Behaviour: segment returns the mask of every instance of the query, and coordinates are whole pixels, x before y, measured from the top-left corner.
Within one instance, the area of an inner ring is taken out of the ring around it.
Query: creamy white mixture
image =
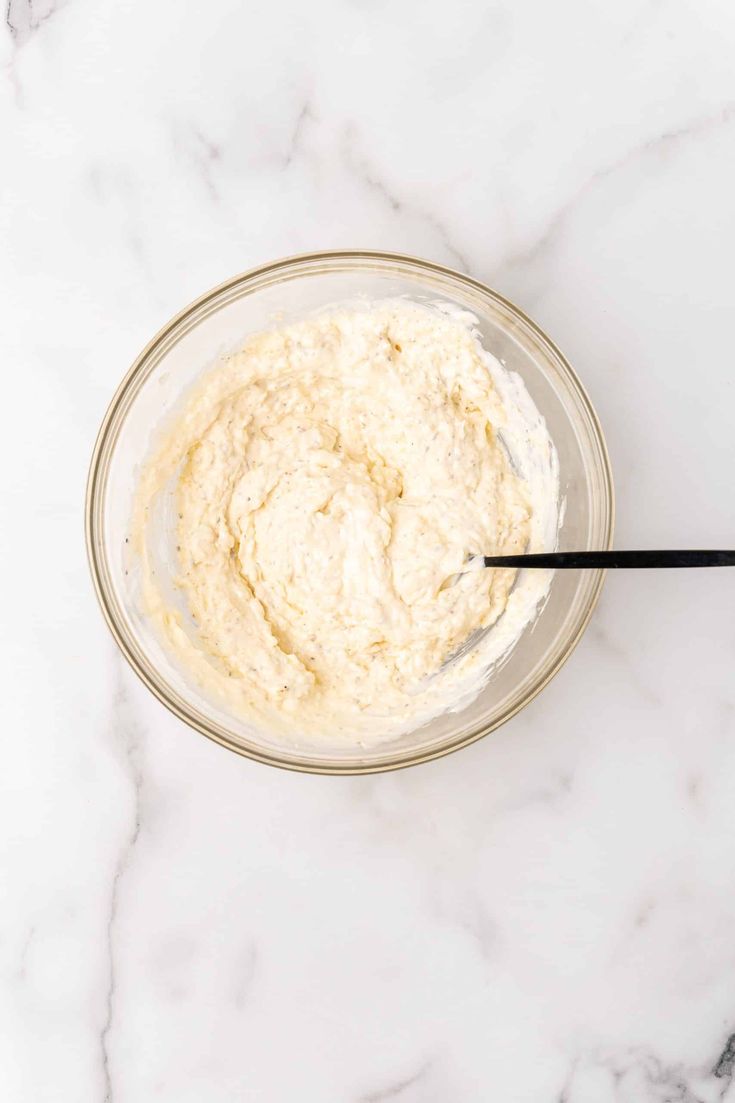
[[[199,382],[142,474],[135,531],[146,606],[193,674],[252,724],[271,733],[378,741],[411,729],[480,689],[490,667],[512,646],[545,595],[550,580],[546,572],[525,572],[517,586],[514,570],[470,570],[453,585],[445,585],[472,554],[545,550],[555,542],[558,496],[556,455],[544,424],[521,383],[482,348],[467,317],[397,299],[362,305],[349,304],[252,337]],[[176,518],[176,578],[184,609],[160,586],[150,546],[152,518],[173,487]],[[496,625],[471,656],[442,667],[475,630]]]

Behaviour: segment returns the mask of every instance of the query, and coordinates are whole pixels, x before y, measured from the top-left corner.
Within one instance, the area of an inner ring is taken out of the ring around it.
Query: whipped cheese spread
[[[299,321],[256,334],[204,375],[186,397],[144,466],[138,490],[134,539],[140,562],[143,602],[187,671],[254,728],[300,741],[321,737],[370,743],[396,736],[472,698],[533,617],[548,590],[550,574],[538,571],[470,570],[448,585],[471,555],[547,550],[555,544],[558,512],[558,464],[546,427],[522,383],[481,346],[470,315],[402,300],[337,305]],[[153,517],[168,508],[173,535],[167,585],[152,546]],[[490,628],[474,650],[456,662],[447,661],[473,633]]]

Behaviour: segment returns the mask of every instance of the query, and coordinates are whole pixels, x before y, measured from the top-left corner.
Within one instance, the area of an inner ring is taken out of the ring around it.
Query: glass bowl
[[[322,306],[364,295],[373,298],[404,296],[420,303],[441,300],[470,311],[478,318],[482,344],[521,377],[545,421],[558,452],[564,517],[559,539],[560,550],[609,548],[612,539],[614,506],[610,465],[598,418],[576,375],[554,344],[517,307],[477,281],[433,263],[402,255],[358,251],[311,254],[277,261],[233,278],[202,296],[166,324],[136,359],[114,396],[102,424],[92,458],[87,491],[86,516],[87,547],[94,584],[106,620],[125,657],[149,689],[178,717],[223,746],[262,762],[307,772],[367,773],[420,763],[458,749],[496,729],[529,702],[558,670],[578,642],[597,601],[605,574],[596,571],[556,572],[545,605],[476,698],[460,711],[446,713],[395,740],[370,747],[351,745],[288,746],[252,729],[199,688],[167,649],[138,606],[134,571],[130,567],[126,540],[138,474],[156,428],[168,418],[196,377],[248,334],[273,324],[273,318],[295,318]]]

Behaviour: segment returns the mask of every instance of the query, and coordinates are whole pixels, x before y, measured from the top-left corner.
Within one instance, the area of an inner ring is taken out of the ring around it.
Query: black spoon
[[[603,569],[628,568],[687,568],[735,566],[735,551],[731,550],[615,550],[558,552],[487,556],[474,555],[469,557],[466,570],[452,576],[443,584],[442,589],[453,586],[464,573],[484,568]],[[445,670],[474,648],[491,630],[491,626],[474,631],[463,644],[442,664],[441,671]]]
[[[482,558],[484,567],[567,569],[589,568],[600,569],[631,568],[689,568],[735,566],[735,550],[605,550],[599,551],[560,552],[488,556],[472,556],[470,562],[474,568]]]

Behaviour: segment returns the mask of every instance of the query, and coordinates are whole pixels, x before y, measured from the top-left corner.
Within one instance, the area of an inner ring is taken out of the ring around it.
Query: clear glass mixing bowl
[[[101,426],[92,459],[87,492],[86,524],[88,555],[97,594],[108,625],[129,663],[154,694],[182,720],[226,747],[260,761],[306,772],[359,773],[399,768],[443,755],[478,739],[509,719],[536,695],[562,665],[581,636],[599,596],[604,573],[589,571],[556,572],[546,605],[475,700],[460,711],[445,714],[394,741],[366,748],[353,745],[287,746],[253,730],[202,691],[163,644],[138,606],[134,569],[129,571],[126,539],[138,474],[154,432],[200,373],[250,333],[273,324],[274,317],[296,317],[320,307],[362,295],[372,298],[406,296],[420,303],[439,299],[469,310],[478,318],[483,344],[521,377],[546,422],[559,455],[561,494],[566,503],[559,550],[609,548],[612,539],[614,504],[610,465],[598,417],[571,367],[545,334],[515,306],[475,280],[429,262],[406,256],[369,252],[328,252],[281,260],[236,277],[203,295],[169,322],[140,354],[117,390]]]

